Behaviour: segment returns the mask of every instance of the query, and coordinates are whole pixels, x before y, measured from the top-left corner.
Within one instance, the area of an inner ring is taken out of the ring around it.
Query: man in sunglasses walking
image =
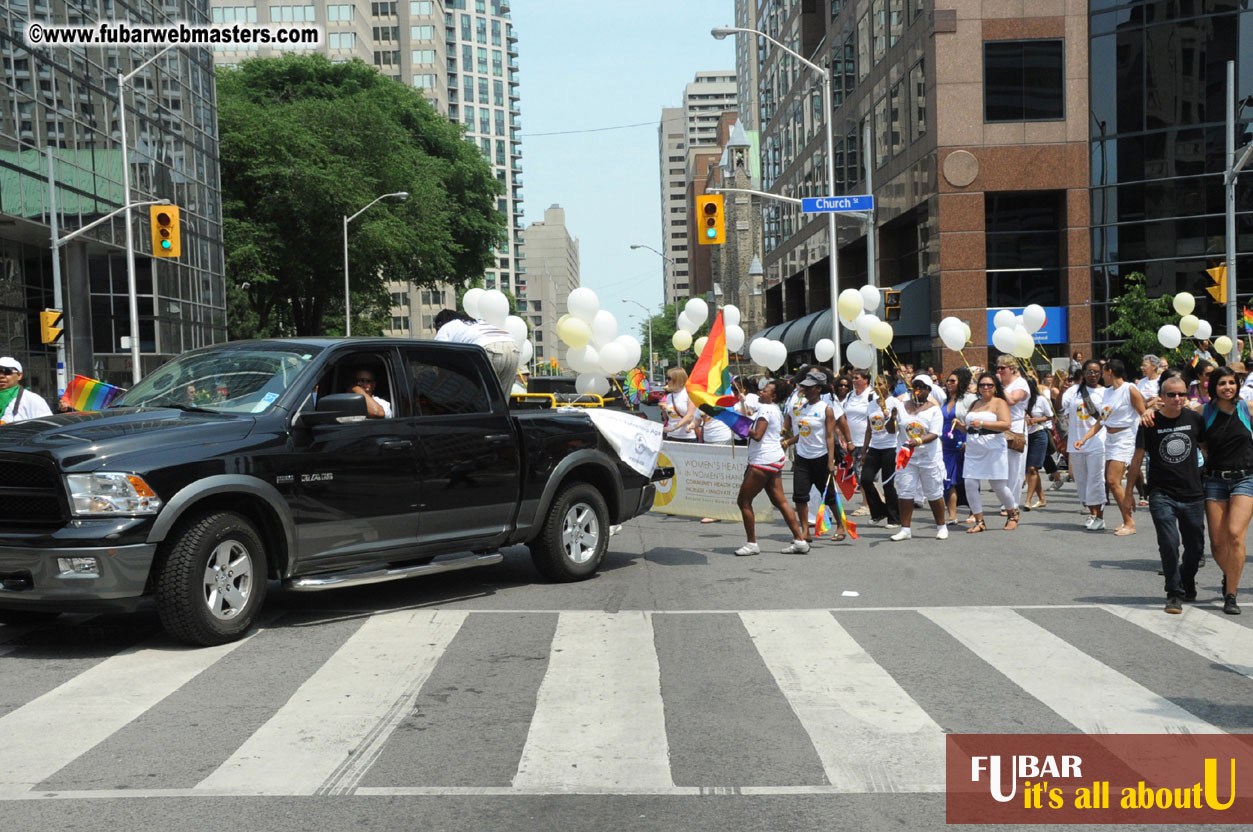
[[[1165,581],[1166,613],[1178,614],[1182,612],[1181,600],[1194,601],[1197,595],[1195,579],[1204,546],[1205,502],[1199,446],[1204,424],[1202,416],[1184,407],[1187,397],[1186,386],[1180,377],[1174,376],[1161,385],[1162,408],[1152,415],[1151,424],[1140,424],[1131,470],[1137,470],[1147,454],[1149,460],[1148,477],[1149,511],[1154,524]],[[1181,537],[1183,548],[1182,566],[1178,557]]]
[[[10,424],[21,421],[52,415],[49,407],[42,397],[21,386],[23,371],[21,363],[14,358],[7,356],[0,358],[0,425]]]

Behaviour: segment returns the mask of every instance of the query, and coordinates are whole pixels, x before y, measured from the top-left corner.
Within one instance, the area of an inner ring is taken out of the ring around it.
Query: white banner
[[[737,498],[747,465],[747,447],[664,441],[657,462],[658,467],[674,466],[675,478],[658,482],[653,512],[702,518],[709,517],[736,522],[742,519],[737,504]],[[762,523],[774,521],[774,509],[763,491],[753,500],[755,519]]]
[[[587,408],[580,411],[586,412],[594,424],[626,464],[644,476],[651,477],[657,465],[658,455],[662,445],[662,424],[619,411],[596,408]]]

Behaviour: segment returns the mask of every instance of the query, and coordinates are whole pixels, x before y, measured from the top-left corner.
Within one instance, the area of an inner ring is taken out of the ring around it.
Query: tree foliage
[[[1156,298],[1149,298],[1145,286],[1145,275],[1134,271],[1125,278],[1123,294],[1111,301],[1113,321],[1101,331],[1123,342],[1108,349],[1105,358],[1121,358],[1130,371],[1137,372],[1144,354],[1153,354],[1166,357],[1173,367],[1182,367],[1190,360],[1192,349],[1185,338],[1179,350],[1167,351],[1158,340],[1157,334],[1160,327],[1166,324],[1178,324],[1178,317],[1172,308],[1172,296],[1166,295]],[[1182,356],[1187,352],[1187,360]]]
[[[223,211],[230,333],[233,338],[282,334],[341,334],[343,330],[343,217],[354,215],[382,193],[409,192],[407,201],[382,200],[350,223],[348,235],[354,333],[380,332],[389,314],[386,281],[399,279],[425,288],[440,280],[459,284],[479,276],[493,261],[492,249],[502,238],[506,220],[496,209],[496,197],[503,190],[476,146],[464,139],[461,128],[437,113],[418,91],[387,78],[360,61],[333,64],[318,54],[247,60],[237,68],[217,68]]]

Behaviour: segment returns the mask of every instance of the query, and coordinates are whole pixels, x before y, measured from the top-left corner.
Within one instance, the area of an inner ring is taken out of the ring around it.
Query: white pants
[[[1105,457],[1103,452],[1077,453],[1072,450],[1069,456],[1070,468],[1075,480],[1081,504],[1091,507],[1101,507],[1105,505],[1105,486],[1104,467]]]
[[[899,498],[903,500],[912,500],[923,499],[930,501],[943,499],[943,484],[945,476],[942,460],[937,458],[937,460],[918,465],[910,463],[896,473],[893,481]]]
[[[972,515],[982,514],[983,508],[980,489],[982,481],[965,477],[965,487],[968,506]],[[1017,508],[1017,501],[1008,484],[1008,480],[989,480],[994,492],[1007,508]]]
[[[1025,480],[1026,459],[1027,455],[1026,451],[1018,452],[1007,450],[1008,464],[1008,474],[1006,480],[1009,492],[1013,498],[1013,502],[1003,505],[1008,509],[1017,508]]]

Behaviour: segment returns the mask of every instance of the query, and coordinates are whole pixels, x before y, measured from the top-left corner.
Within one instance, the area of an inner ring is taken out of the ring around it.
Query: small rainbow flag
[[[68,406],[79,412],[96,411],[106,409],[124,390],[118,387],[77,374],[62,396],[61,401]]]
[[[844,500],[841,496],[839,489],[828,489],[834,498],[835,506],[833,512],[840,525],[854,541],[859,539],[857,532],[856,523],[848,519],[844,505]]]
[[[815,523],[815,531],[817,536],[822,536],[829,532],[831,528],[831,510],[829,506],[824,503],[818,507]]]
[[[629,371],[626,376],[627,386],[626,394],[629,402],[633,404],[638,405],[644,401],[649,391],[649,386],[646,374],[638,367]]]
[[[1253,312],[1247,307],[1242,307],[1242,321],[1243,327],[1246,333],[1253,333]]]

